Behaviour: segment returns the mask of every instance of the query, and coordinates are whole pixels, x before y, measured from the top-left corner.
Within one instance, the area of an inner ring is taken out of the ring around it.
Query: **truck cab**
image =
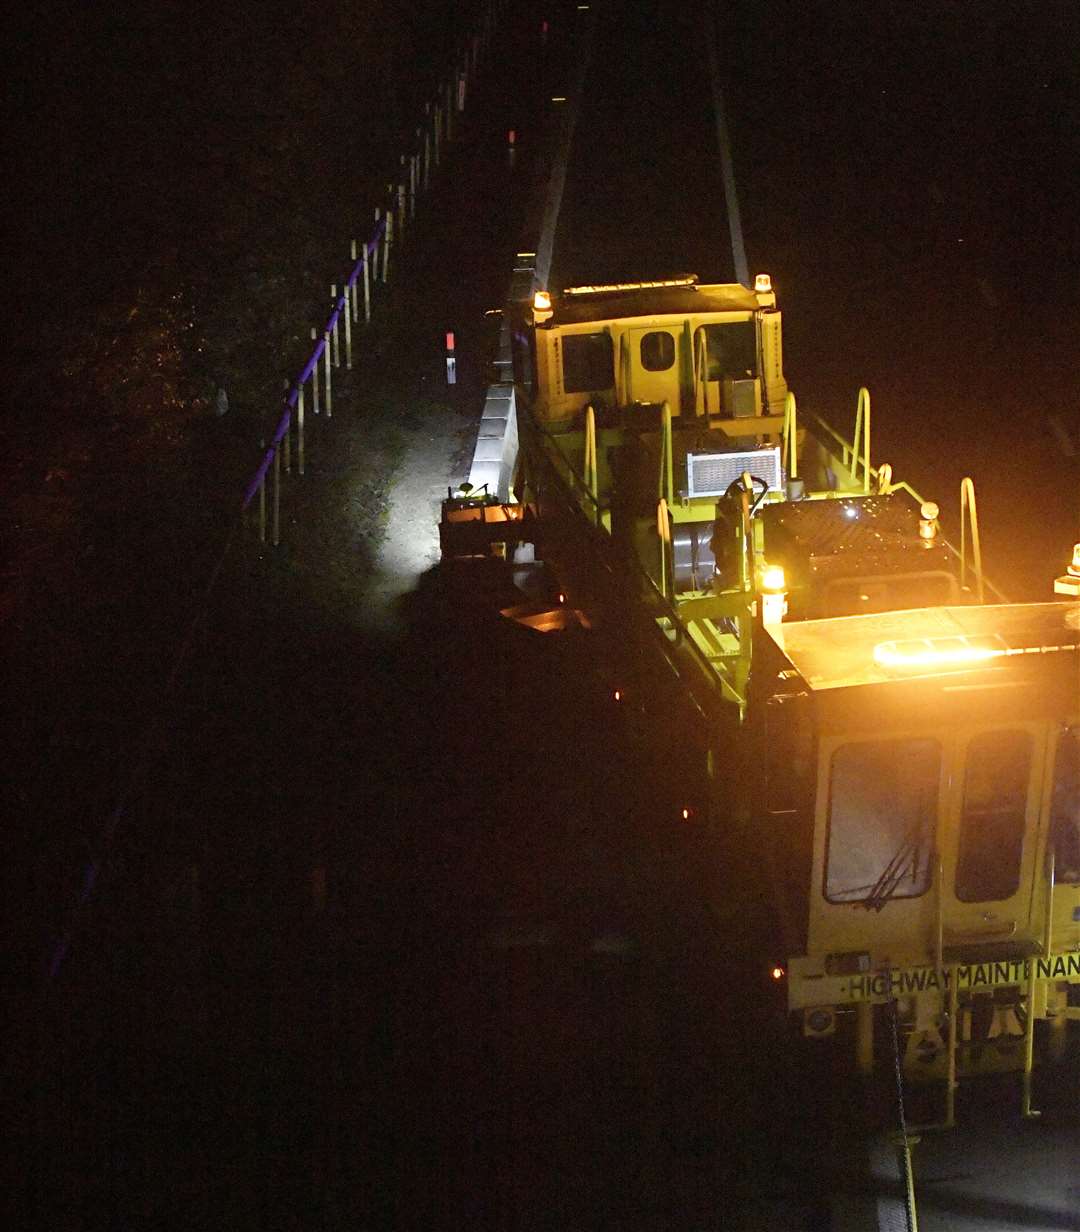
[[[789,962],[789,1006],[803,1015],[809,1034],[833,1031],[838,1010],[858,1010],[858,1053],[867,1068],[873,1053],[873,1006],[899,997],[907,1033],[906,1067],[912,1077],[940,1076],[950,1054],[941,1027],[949,997],[956,998],[954,1054],[963,1070],[1018,1067],[1016,1042],[1029,1018],[1052,1019],[1059,1028],[1080,1013],[1074,1003],[1080,978],[1080,697],[1078,669],[1080,609],[1071,603],[932,608],[785,624],[768,631],[788,668],[783,694],[798,697],[799,720],[812,743],[796,808],[776,812],[792,839],[785,891],[806,896],[785,911],[804,928]],[[772,774],[785,773],[773,754]]]

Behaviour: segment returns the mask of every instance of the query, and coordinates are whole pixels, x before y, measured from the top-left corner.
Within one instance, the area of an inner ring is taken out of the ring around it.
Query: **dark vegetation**
[[[312,937],[262,944],[307,890],[305,868],[330,857],[307,842],[364,805],[336,784],[358,764],[355,712],[379,696],[379,647],[356,640],[356,614],[377,545],[409,413],[453,413],[420,392],[412,306],[388,302],[365,344],[365,385],[338,379],[365,431],[324,442],[311,424],[308,493],[289,510],[307,529],[277,556],[257,550],[250,525],[238,529],[210,597],[205,589],[235,523],[244,483],[279,412],[282,386],[309,354],[308,326],[325,320],[330,286],[349,266],[349,239],[366,239],[387,178],[470,18],[460,6],[421,3],[404,10],[334,1],[329,4],[39,6],[18,16],[21,54],[9,79],[19,191],[9,202],[17,244],[9,253],[13,345],[3,437],[5,560],[0,603],[5,643],[5,985],[13,1013],[8,1075],[19,1178],[7,1192],[30,1225],[84,1227],[152,1215],[177,1227],[218,1224],[211,1196],[228,1186],[232,1164],[221,1140],[255,1133],[243,1165],[261,1178],[272,1174],[273,1139],[250,1088],[219,1087],[231,1072],[250,1084],[278,1055],[254,1020],[295,1015],[291,994],[276,1011],[256,988],[285,981]],[[265,1225],[259,1197],[241,1185],[233,1224]],[[58,979],[45,979],[59,936],[69,931],[72,944]],[[299,1099],[296,1074],[284,1064],[281,1100]],[[316,522],[314,490],[334,516]],[[215,415],[218,389],[227,390],[229,413]]]
[[[18,191],[8,196],[15,244],[9,252],[12,356],[2,444],[6,554],[0,604],[11,669],[7,711],[11,815],[32,820],[33,831],[71,833],[71,812],[99,814],[166,675],[259,454],[259,442],[276,421],[284,382],[298,372],[310,350],[308,328],[325,320],[331,285],[349,268],[349,240],[367,238],[388,175],[451,56],[468,14],[444,3],[420,3],[400,12],[365,3],[241,3],[237,5],[37,5],[14,18],[20,53],[8,78]],[[391,427],[373,445],[367,535],[376,538],[396,449]],[[228,395],[228,415],[215,415],[220,389]]]

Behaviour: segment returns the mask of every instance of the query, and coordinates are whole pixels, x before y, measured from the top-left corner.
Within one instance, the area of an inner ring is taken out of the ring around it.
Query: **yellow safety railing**
[[[661,451],[659,485],[659,496],[665,499],[669,507],[674,503],[674,479],[672,425],[672,415],[670,405],[665,399],[662,405],[661,432]]]
[[[977,598],[980,604],[985,602],[984,584],[982,570],[980,538],[974,484],[970,477],[966,477],[961,481],[960,494],[961,517],[960,567],[961,571],[961,586],[967,583],[967,534],[969,518],[972,550],[972,566],[975,577]]]
[[[821,433],[835,444],[845,467],[852,465],[854,450],[852,443],[843,437],[828,423],[813,411],[803,412],[811,419]],[[893,482],[891,464],[883,464],[882,470],[886,470],[889,492],[905,491],[919,504],[923,504],[923,497],[905,481]],[[881,471],[871,465],[868,469],[869,476],[880,484]]]
[[[850,470],[854,481],[858,481],[860,443],[862,446],[862,477],[864,494],[870,492],[871,471],[870,460],[871,414],[870,394],[866,387],[859,387],[854,434],[851,449]]]
[[[672,579],[672,536],[668,502],[661,496],[657,506],[657,531],[660,542],[660,589],[665,599],[670,600],[673,592]]]
[[[710,413],[708,387],[707,351],[704,330],[699,330],[695,339],[694,352],[695,406],[695,414],[708,416]],[[701,405],[699,405],[699,392]]]
[[[797,455],[798,451],[797,432],[797,413],[796,400],[794,392],[789,391],[785,400],[782,444],[783,448],[783,465],[788,478],[792,479],[797,478]]]
[[[598,475],[595,412],[590,404],[586,409],[585,422],[584,465],[584,481],[595,507],[598,506]]]

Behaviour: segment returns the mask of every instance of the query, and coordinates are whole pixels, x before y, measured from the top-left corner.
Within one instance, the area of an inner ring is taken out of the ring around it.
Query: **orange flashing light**
[[[761,589],[766,592],[781,593],[785,591],[786,581],[783,567],[778,565],[767,565],[762,572],[760,582]]]
[[[880,666],[894,669],[928,667],[962,666],[984,662],[1005,656],[1008,652],[1004,647],[957,639],[914,639],[906,641],[881,643],[874,647],[873,658]]]
[[[783,967],[779,965],[771,967],[770,975],[773,980],[776,981],[783,979],[786,973]]]
[[[766,294],[772,292],[771,276],[767,273],[758,273],[755,278],[754,289],[756,293]]]
[[[621,702],[623,695],[620,689],[616,688],[613,692],[613,700],[616,702]]]
[[[939,507],[935,502],[927,501],[920,506],[920,519],[919,530],[920,538],[925,541],[932,541],[936,538],[938,527]]]

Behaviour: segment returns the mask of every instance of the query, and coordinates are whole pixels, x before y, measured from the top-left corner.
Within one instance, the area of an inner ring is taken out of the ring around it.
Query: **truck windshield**
[[[1023,730],[983,732],[972,739],[967,751],[956,876],[956,898],[963,902],[997,901],[1011,897],[1019,887],[1032,749],[1031,734]]]
[[[931,884],[931,860],[939,789],[941,749],[936,739],[903,739],[852,743],[838,747],[832,755],[831,766],[825,885],[825,897],[831,902],[861,902],[879,907],[892,898],[909,898],[924,894]]]

